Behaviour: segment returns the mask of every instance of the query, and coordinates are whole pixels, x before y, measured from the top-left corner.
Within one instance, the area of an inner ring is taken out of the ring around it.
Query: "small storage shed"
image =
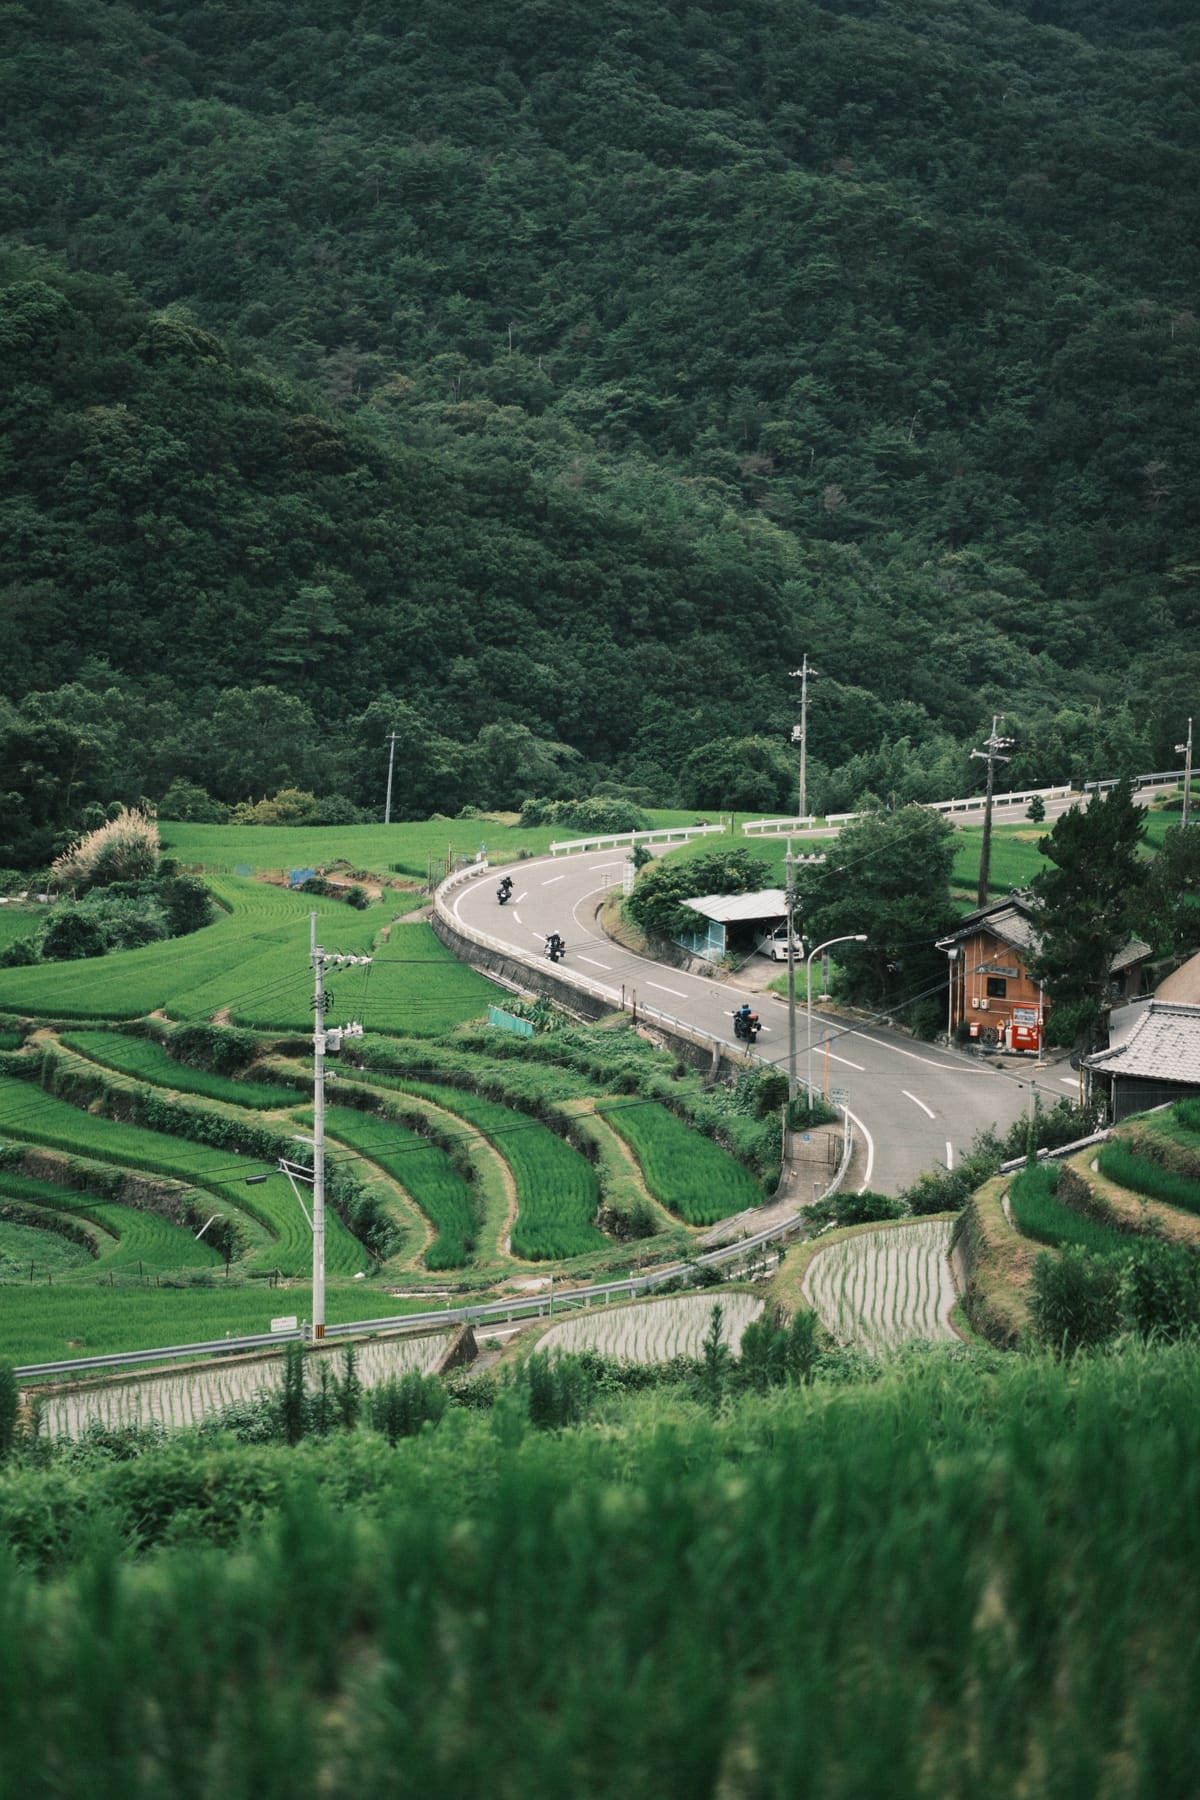
[[[1148,1002],[1125,1009],[1132,1017],[1127,1021],[1115,1013],[1110,1047],[1083,1060],[1090,1090],[1098,1087],[1106,1094],[1110,1120],[1115,1123],[1134,1113],[1200,1093],[1200,1006],[1160,1000],[1157,996]]]
[[[700,916],[695,931],[678,935],[674,941],[693,954],[711,960],[730,954],[748,954],[762,938],[787,917],[786,893],[779,888],[750,893],[707,896],[685,900],[682,904]]]

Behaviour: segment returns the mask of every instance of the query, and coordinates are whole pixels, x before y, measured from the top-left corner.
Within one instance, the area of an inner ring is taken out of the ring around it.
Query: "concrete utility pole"
[[[788,1090],[789,1100],[795,1100],[798,1090],[795,1000],[795,947],[793,917],[794,899],[794,859],[792,842],[789,838],[785,859],[786,876],[787,938],[788,1044],[789,1063]]]
[[[1186,743],[1175,745],[1176,753],[1185,753],[1185,767],[1182,815],[1182,825],[1185,829],[1189,823],[1190,795],[1192,768],[1193,736],[1193,721],[1189,716]]]
[[[390,744],[384,824],[390,824],[392,796],[392,786],[395,750],[395,744],[397,740],[397,734],[393,732],[386,741]]]
[[[971,758],[987,760],[987,784],[977,903],[979,909],[987,905],[990,862],[992,811],[994,783],[994,765],[996,761],[1007,762],[1012,759],[999,753],[1012,746],[1015,740],[998,734],[1005,715],[994,715],[991,736],[985,742],[984,749],[971,751]]]
[[[809,676],[819,673],[809,662],[806,651],[801,668],[790,671],[792,678],[801,678],[801,725],[793,728],[792,741],[800,743],[799,792],[799,818],[807,818],[806,773],[807,749],[807,689]]]
[[[325,1329],[325,1056],[340,1051],[343,1038],[363,1035],[361,1021],[327,1031],[325,1025],[325,970],[327,964],[369,966],[371,957],[328,952],[316,944],[316,912],[310,913],[310,963],[314,976],[313,1016],[314,1078],[313,1104],[314,1128],[310,1142],[313,1156],[311,1172],[283,1157],[278,1166],[287,1177],[311,1227],[313,1245],[312,1338],[324,1339]],[[312,1213],[304,1206],[298,1182],[312,1185]]]

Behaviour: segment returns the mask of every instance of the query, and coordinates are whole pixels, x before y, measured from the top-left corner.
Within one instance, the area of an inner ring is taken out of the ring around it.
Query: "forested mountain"
[[[232,801],[289,782],[377,802],[383,734],[401,731],[410,812],[615,782],[690,804],[780,804],[790,792],[791,669],[806,650],[824,672],[810,712],[817,803],[850,805],[865,788],[919,798],[971,780],[965,753],[997,708],[1018,736],[1018,781],[1165,762],[1200,694],[1200,501],[1195,424],[1200,368],[1200,117],[1194,101],[1200,22],[1188,0],[726,0],[634,6],[627,0],[194,0],[8,0],[0,64],[7,144],[0,186],[0,352],[4,815],[0,837],[41,852],[84,800],[158,795],[179,774]],[[774,740],[748,790],[707,742],[755,735]]]

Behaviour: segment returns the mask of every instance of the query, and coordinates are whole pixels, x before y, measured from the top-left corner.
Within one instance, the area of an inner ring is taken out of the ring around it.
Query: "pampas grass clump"
[[[75,890],[76,894],[115,883],[148,879],[156,873],[161,848],[156,821],[141,810],[124,808],[116,817],[79,839],[54,861],[50,870],[50,883],[54,888]]]

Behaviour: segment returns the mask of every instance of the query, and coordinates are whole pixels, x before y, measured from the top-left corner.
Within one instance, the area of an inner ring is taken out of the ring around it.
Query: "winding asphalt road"
[[[814,1007],[812,1065],[814,1083],[828,1079],[831,1096],[847,1104],[867,1150],[861,1185],[894,1194],[935,1164],[954,1166],[980,1130],[993,1125],[1004,1129],[1029,1111],[1033,1083],[1046,1107],[1077,1087],[1065,1062],[1039,1069],[1013,1058],[983,1058],[920,1044],[888,1028],[857,1024]],[[655,1010],[743,1050],[733,1036],[732,1011],[748,994],[732,980],[718,981],[681,971],[625,950],[600,930],[595,916],[608,888],[622,880],[626,858],[619,848],[512,865],[514,896],[504,908],[497,903],[497,872],[485,872],[447,897],[449,911],[465,925],[526,956],[541,954],[547,932],[558,931],[568,943],[563,971],[606,989],[615,1001]],[[789,1056],[787,1005],[768,993],[751,996],[765,1023],[756,1054],[786,1072]],[[798,968],[796,1028],[798,1074],[804,1079],[809,1053],[802,967]]]

